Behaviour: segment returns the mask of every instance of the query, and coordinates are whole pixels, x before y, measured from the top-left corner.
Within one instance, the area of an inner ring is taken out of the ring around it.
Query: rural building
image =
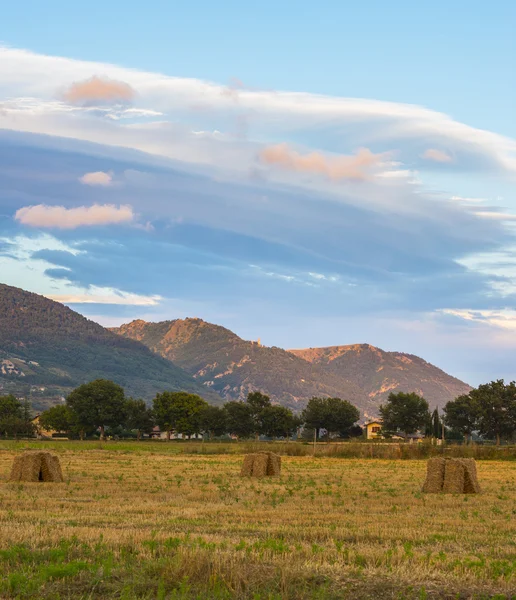
[[[366,439],[370,440],[377,439],[384,439],[382,432],[382,420],[373,420],[364,425],[366,433]],[[389,437],[393,440],[404,441],[408,441],[409,443],[420,442],[424,439],[424,435],[418,432],[409,434],[398,432]]]
[[[54,437],[54,435],[58,433],[58,432],[51,430],[45,430],[41,428],[40,423],[40,415],[38,414],[31,421],[35,428],[36,434],[38,438],[50,438]]]
[[[382,429],[382,422],[379,420],[374,420],[370,422],[365,424],[366,435],[366,439],[375,439],[383,437],[381,433]]]

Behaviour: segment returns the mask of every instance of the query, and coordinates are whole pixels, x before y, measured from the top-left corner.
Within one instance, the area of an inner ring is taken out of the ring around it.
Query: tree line
[[[249,393],[245,401],[230,401],[220,407],[211,405],[197,395],[180,391],[158,393],[150,407],[144,400],[127,398],[122,387],[109,380],[100,379],[80,386],[70,393],[65,404],[52,407],[42,413],[39,419],[40,429],[66,433],[70,437],[84,438],[98,433],[105,439],[107,427],[111,431],[124,429],[134,431],[139,440],[143,434],[150,434],[157,425],[170,438],[172,432],[188,437],[200,434],[213,438],[228,435],[241,439],[263,436],[272,438],[291,437],[302,428],[317,440],[321,431],[325,431],[328,437],[359,437],[363,431],[357,423],[360,417],[359,409],[347,401],[339,398],[312,398],[300,415],[296,415],[288,408],[273,404],[268,396],[258,391]],[[498,380],[481,386],[445,404],[442,417],[436,409],[430,414],[428,401],[415,393],[391,393],[380,409],[383,436],[389,437],[401,432],[408,434],[419,432],[431,437],[464,438],[467,443],[474,433],[497,441],[513,439],[516,433],[516,383]],[[0,397],[0,435],[32,435],[34,431],[29,403],[10,396]]]
[[[150,434],[157,425],[170,439],[172,432],[188,437],[200,434],[213,438],[228,435],[243,439],[262,436],[273,438],[294,436],[302,426],[318,431],[324,429],[329,432],[349,435],[356,431],[356,424],[360,416],[359,410],[348,401],[337,398],[312,398],[300,416],[296,415],[288,408],[273,404],[268,396],[258,391],[250,392],[245,401],[230,401],[220,407],[211,405],[199,396],[191,393],[166,391],[155,396],[151,407],[142,399],[127,398],[123,388],[111,381],[100,379],[80,386],[71,392],[63,405],[57,405],[43,412],[38,419],[41,430],[52,430],[83,439],[98,432],[101,438],[106,438],[106,429],[113,431],[120,428],[135,431],[139,440],[144,434]],[[0,432],[4,430],[0,418]]]

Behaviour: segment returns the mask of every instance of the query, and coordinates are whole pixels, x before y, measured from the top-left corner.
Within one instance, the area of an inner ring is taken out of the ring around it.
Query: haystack
[[[422,491],[428,493],[480,493],[480,487],[478,483],[476,468],[476,464],[474,459],[451,458],[431,458],[427,464],[427,476]]]
[[[63,482],[64,480],[59,459],[58,457],[48,452],[25,452],[15,458],[10,475],[9,481],[40,482]]]
[[[240,475],[248,477],[280,476],[281,470],[281,457],[278,455],[271,452],[258,452],[260,453],[249,454],[245,456]]]

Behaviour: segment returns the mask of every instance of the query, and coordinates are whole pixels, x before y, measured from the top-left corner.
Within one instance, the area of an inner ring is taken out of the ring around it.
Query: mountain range
[[[129,395],[151,399],[156,393],[165,390],[185,390],[200,394],[213,403],[222,403],[221,397],[194,379],[179,367],[154,353],[141,343],[117,335],[66,307],[47,298],[12,287],[0,283],[0,393],[13,393],[26,396],[31,395],[34,409],[41,409],[80,384],[98,378],[108,378],[123,386]]]
[[[178,365],[198,381],[227,400],[244,399],[249,391],[258,389],[269,395],[274,401],[295,409],[301,409],[311,396],[327,395],[345,398],[359,407],[365,416],[377,415],[380,404],[385,401],[390,392],[416,392],[424,396],[432,407],[440,406],[471,389],[468,385],[418,357],[396,352],[387,352],[366,344],[286,351],[276,347],[265,347],[256,342],[245,341],[226,328],[197,319],[181,319],[156,323],[137,320],[113,330],[120,335],[141,342],[157,353]]]
[[[34,408],[40,410],[82,383],[99,378],[111,379],[125,388],[128,395],[151,400],[157,392],[165,390],[183,390],[202,395],[209,403],[220,404],[226,400],[242,400],[252,390],[261,390],[276,402],[300,411],[311,396],[332,396],[347,399],[361,409],[363,417],[375,416],[390,392],[413,391],[424,396],[432,407],[444,405],[447,401],[471,390],[469,386],[416,356],[395,352],[386,352],[367,344],[291,350],[263,346],[258,342],[244,340],[226,328],[194,318],[151,323],[139,320],[109,330],[57,302],[20,289],[0,284],[0,393],[13,393],[31,397]]]

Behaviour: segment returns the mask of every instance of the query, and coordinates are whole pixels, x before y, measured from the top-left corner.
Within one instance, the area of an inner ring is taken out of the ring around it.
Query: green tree
[[[360,418],[360,413],[358,409],[348,401],[337,398],[326,398],[312,397],[301,415],[306,428],[315,429],[318,438],[320,428],[327,430],[329,434],[348,431]]]
[[[442,425],[437,406],[433,411],[432,416],[431,429],[431,433],[434,438],[440,438],[442,435]]]
[[[142,433],[150,433],[152,430],[155,424],[153,412],[142,399],[135,399],[129,398],[125,404],[125,413],[126,417],[125,426],[131,430],[136,430],[137,434],[137,440],[140,441]]]
[[[387,433],[404,432],[402,433],[411,434],[423,429],[430,419],[428,402],[426,400],[415,393],[408,393],[401,392],[390,394],[385,405],[381,405],[379,410],[383,423],[383,430]]]
[[[79,425],[85,429],[89,428],[100,429],[100,439],[105,439],[105,426],[115,427],[122,424],[125,419],[125,395],[122,387],[109,380],[99,379],[80,386],[71,392],[66,401],[67,406],[76,414]]]
[[[201,432],[201,413],[209,405],[200,396],[184,392],[170,392],[166,391],[156,396],[153,407],[156,420],[160,428],[167,431],[167,439],[170,439],[170,432],[173,430],[179,433],[190,436]]]
[[[6,437],[9,435],[17,436],[19,434],[31,435],[34,430],[30,414],[30,405],[21,402],[13,395],[0,397],[0,432],[3,432]]]
[[[255,431],[255,424],[249,404],[242,402],[232,401],[227,403],[223,406],[227,417],[227,428],[228,432],[234,435],[238,438],[246,438],[251,436]]]
[[[444,422],[452,431],[456,431],[461,433],[467,444],[473,431],[478,429],[479,408],[477,403],[472,396],[468,394],[459,396],[454,400],[447,402],[444,408]]]
[[[200,421],[201,431],[202,431],[208,434],[210,439],[224,435],[227,431],[227,413],[223,408],[211,405],[207,405],[202,411],[200,417]]]
[[[488,383],[481,385],[476,389],[472,390],[469,395],[472,399],[474,404],[478,407],[478,430],[480,434],[489,437],[495,437],[498,446],[502,438],[508,439],[513,435],[516,430],[516,382],[505,384],[503,379]]]
[[[297,429],[300,423],[300,419],[295,416],[289,408],[275,405],[266,407],[260,412],[261,426],[261,432],[265,435],[272,438],[279,437],[290,437]]]
[[[41,413],[39,420],[40,427],[45,430],[52,430],[69,434],[69,436],[77,435],[80,431],[80,425],[76,414],[68,405],[58,405],[52,407]]]
[[[261,433],[267,435],[264,430],[265,425],[264,425],[262,416],[265,410],[271,407],[270,397],[259,391],[250,392],[247,397],[247,401],[254,423],[254,429],[255,437],[258,439]]]

